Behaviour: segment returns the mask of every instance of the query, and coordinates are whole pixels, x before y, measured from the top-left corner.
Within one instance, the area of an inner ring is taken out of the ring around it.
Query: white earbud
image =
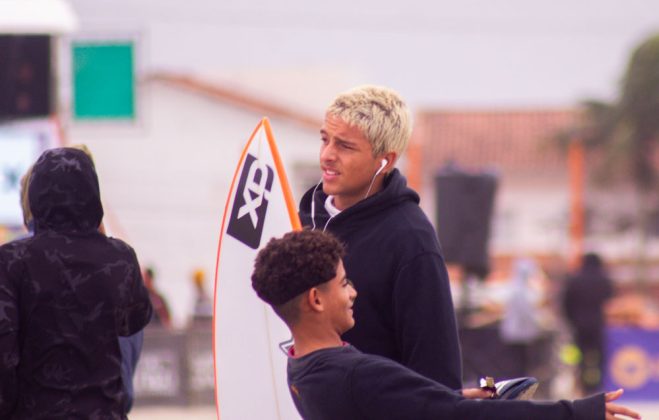
[[[366,194],[363,199],[367,198],[370,192],[376,177],[381,173],[388,163],[388,159],[385,158],[381,160],[381,165],[380,167],[373,176]]]
[[[375,176],[379,175],[380,173],[385,167],[388,163],[388,160],[386,159],[382,159],[380,168],[376,171]]]

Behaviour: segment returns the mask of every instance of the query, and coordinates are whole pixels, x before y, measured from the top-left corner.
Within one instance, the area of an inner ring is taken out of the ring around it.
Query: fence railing
[[[214,404],[214,372],[212,346],[212,332],[210,326],[206,328],[192,328],[188,330],[174,332],[158,328],[145,328],[144,344],[134,378],[135,406],[154,405],[183,405]]]

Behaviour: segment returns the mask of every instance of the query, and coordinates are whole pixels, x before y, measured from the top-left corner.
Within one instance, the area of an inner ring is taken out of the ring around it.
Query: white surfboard
[[[231,186],[222,221],[216,266],[213,337],[216,401],[218,416],[221,420],[286,420],[299,418],[288,390],[286,379],[286,357],[279,344],[290,339],[290,332],[268,305],[262,302],[253,291],[250,278],[256,254],[270,239],[301,227],[292,195],[268,120],[264,118],[257,126],[242,153]]]

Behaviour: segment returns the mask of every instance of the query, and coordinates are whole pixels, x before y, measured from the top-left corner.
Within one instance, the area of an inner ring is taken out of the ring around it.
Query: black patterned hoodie
[[[120,370],[121,358],[117,337],[134,334],[148,323],[152,310],[136,256],[132,248],[121,240],[107,237],[98,231],[103,215],[98,182],[92,161],[84,152],[69,147],[45,151],[34,165],[29,186],[29,200],[35,223],[35,235],[0,246],[0,419],[124,419],[124,395]]]

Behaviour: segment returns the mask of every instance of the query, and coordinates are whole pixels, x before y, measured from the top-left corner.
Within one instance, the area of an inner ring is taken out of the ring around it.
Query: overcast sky
[[[241,78],[263,90],[270,83],[270,91],[285,95],[294,103],[309,103],[313,110],[318,99],[325,101],[330,92],[361,83],[385,84],[399,90],[413,106],[482,108],[491,107],[564,107],[588,97],[611,98],[625,67],[630,49],[649,34],[659,30],[659,0],[464,0],[456,1],[434,0],[377,1],[245,0],[230,3],[218,0],[72,0],[81,21],[81,34],[137,34],[140,40],[140,66],[143,71],[161,70]],[[294,74],[295,83],[285,82],[285,74]]]

